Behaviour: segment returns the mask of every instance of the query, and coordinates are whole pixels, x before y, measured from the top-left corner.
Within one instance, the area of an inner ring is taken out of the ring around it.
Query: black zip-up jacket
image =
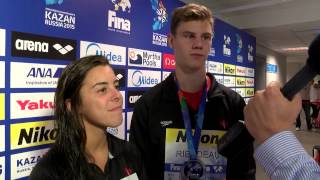
[[[140,154],[135,146],[110,134],[107,133],[109,152],[110,152],[107,164],[105,166],[104,173],[96,164],[89,164],[89,171],[87,175],[86,179],[91,180],[119,180],[131,174],[137,173],[139,180],[145,180],[145,173]],[[65,160],[65,155],[60,152],[59,153],[54,145],[48,152],[37,164],[32,171],[30,177],[29,175],[29,180],[67,180],[74,179],[74,177],[70,177],[68,173],[70,171]]]
[[[143,155],[143,159],[145,163],[148,177],[151,180],[160,180],[164,179],[165,148],[165,140],[166,128],[175,128],[184,129],[180,104],[177,93],[177,89],[174,78],[174,72],[168,78],[145,93],[135,104],[134,110],[131,123],[130,134],[130,142],[134,142]],[[207,94],[208,100],[206,104],[203,125],[203,130],[228,130],[234,124],[240,120],[244,119],[243,109],[245,105],[243,98],[238,94],[230,89],[218,83],[212,75],[208,73],[207,75],[211,81],[211,86]],[[228,180],[255,179],[255,172],[256,168],[253,156],[253,145],[252,143],[246,147],[241,147],[242,151],[235,155],[232,159],[228,158],[226,174]],[[193,119],[195,112],[189,107],[192,128],[194,129],[195,125],[195,120]],[[223,124],[221,120],[225,120]]]

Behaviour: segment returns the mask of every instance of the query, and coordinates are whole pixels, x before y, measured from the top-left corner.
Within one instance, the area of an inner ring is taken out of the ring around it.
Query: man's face
[[[185,71],[191,71],[191,72],[199,70],[205,67],[205,62],[209,53],[212,43],[212,27],[208,21],[200,21],[195,21],[180,22],[176,30],[176,35],[170,34],[169,39],[169,43],[170,47],[174,50],[176,64],[176,68]]]

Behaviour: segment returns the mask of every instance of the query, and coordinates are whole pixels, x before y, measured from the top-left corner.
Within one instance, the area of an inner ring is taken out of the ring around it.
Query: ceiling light
[[[303,51],[308,50],[308,47],[296,47],[294,48],[284,48],[281,50],[288,51]]]

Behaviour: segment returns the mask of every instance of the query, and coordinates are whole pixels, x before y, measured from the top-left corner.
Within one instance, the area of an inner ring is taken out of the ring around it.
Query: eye
[[[204,35],[202,37],[203,40],[208,41],[212,39],[212,35],[208,34]]]
[[[98,93],[106,93],[107,92],[107,88],[105,87],[98,89]]]
[[[183,37],[186,38],[191,39],[195,38],[195,35],[192,33],[185,32],[187,33],[183,33]]]

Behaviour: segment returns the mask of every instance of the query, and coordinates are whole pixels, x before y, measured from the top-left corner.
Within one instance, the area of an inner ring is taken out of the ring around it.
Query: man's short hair
[[[180,22],[184,22],[197,20],[202,21],[208,21],[213,29],[213,19],[212,12],[206,7],[202,5],[196,4],[191,3],[181,7],[176,8],[173,12],[170,29],[171,33],[174,35],[176,34],[176,30]]]

